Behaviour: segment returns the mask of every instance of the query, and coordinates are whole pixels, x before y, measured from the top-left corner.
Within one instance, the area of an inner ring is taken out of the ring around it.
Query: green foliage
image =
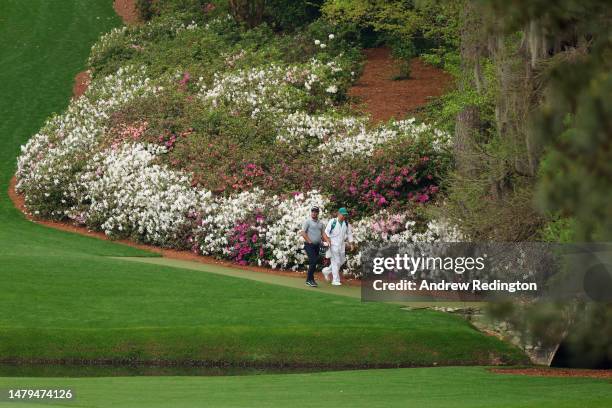
[[[175,74],[177,69],[190,72],[193,77],[202,77],[209,82],[216,72],[232,69],[245,69],[273,62],[290,63],[306,62],[316,54],[321,61],[327,62],[334,58],[353,66],[353,71],[359,72],[358,62],[362,57],[355,45],[359,38],[350,27],[336,27],[322,21],[316,21],[308,26],[302,31],[291,35],[277,34],[265,23],[251,29],[244,29],[231,18],[223,17],[206,18],[203,22],[193,24],[190,13],[178,12],[157,16],[146,24],[131,26],[107,35],[93,47],[89,62],[95,77],[111,74],[127,63],[138,66],[146,66],[151,75],[156,76],[168,73]],[[326,40],[331,32],[336,36],[334,41],[326,41],[327,47],[323,53],[314,43],[315,38]],[[184,27],[177,31],[176,26]]]
[[[136,0],[135,5],[138,12],[139,16],[142,21],[147,21],[151,19],[153,15],[153,0]]]
[[[166,15],[176,13],[185,13],[190,15],[193,20],[197,21],[205,15],[209,17],[219,16],[228,11],[227,4],[223,1],[193,0],[136,0],[136,5],[140,18],[144,21],[148,21],[154,17],[162,15]]]
[[[473,240],[509,242],[516,241],[532,240],[536,237],[542,221],[540,216],[534,207],[533,183],[526,179],[518,177],[512,178],[504,178],[498,181],[514,187],[496,200],[493,188],[492,174],[483,171],[478,178],[466,178],[455,172],[448,176],[443,186],[448,195],[445,205],[440,209],[431,210],[452,219],[460,221],[463,232]],[[498,162],[500,152],[495,156],[490,156],[487,161],[478,163],[483,167],[490,166]],[[483,158],[479,157],[475,161]]]
[[[366,27],[370,27],[377,31],[391,33],[409,37],[415,32],[418,24],[418,16],[412,3],[401,0],[390,1],[378,0],[361,0],[357,1],[337,0],[327,0],[321,9],[325,16],[332,21],[337,22],[349,22]]]
[[[408,61],[418,55],[424,56],[426,61],[456,74],[458,73],[459,17],[463,2],[442,2],[433,0],[413,1],[396,0],[392,1],[372,0],[349,1],[343,0],[329,0],[324,3],[322,9],[324,16],[335,23],[349,23],[362,28],[362,30],[371,30],[383,34],[383,38],[392,49],[396,57],[404,61]],[[403,64],[405,69],[409,69],[408,64]],[[407,77],[406,72],[399,77]]]
[[[399,61],[399,74],[394,79],[402,80],[410,78],[411,73],[410,66],[410,62],[412,58],[416,57],[416,49],[410,38],[406,38],[395,36],[388,42],[391,47],[392,55],[395,58]]]
[[[463,5],[463,1],[447,1],[427,0],[417,2],[417,9],[420,15],[419,33],[416,35],[415,42],[419,46],[417,50],[424,61],[432,65],[442,68],[457,78],[461,77],[460,66],[459,47],[460,16]]]
[[[567,363],[572,366],[583,367],[600,367],[602,360],[612,361],[612,352],[610,349],[610,342],[612,339],[612,306],[608,303],[597,303],[593,302],[581,305],[574,313],[574,316],[579,316],[574,322],[564,343],[565,343],[569,355]]]
[[[214,18],[201,24],[209,24],[210,30],[202,30],[186,29],[192,25],[191,15],[182,13],[158,16],[146,24],[127,27],[120,31],[112,32],[104,37],[93,47],[89,62],[95,77],[113,73],[128,62],[134,65],[148,67],[152,75],[160,75],[181,66],[195,73],[199,66],[211,76],[222,62],[221,53],[229,50],[241,40],[242,29],[232,20],[227,18]],[[247,38],[244,45],[253,47],[252,42]],[[178,31],[176,27],[183,27]],[[201,63],[208,60],[208,64]]]
[[[610,95],[612,91],[612,79],[610,75],[612,48],[612,38],[610,24],[610,9],[602,2],[594,0],[581,1],[564,0],[551,5],[547,1],[526,1],[515,4],[499,1],[489,2],[489,10],[509,31],[530,24],[533,32],[544,32],[544,39],[554,44],[555,57],[546,62],[543,75],[546,79],[544,99],[534,118],[533,133],[544,146],[544,153],[538,175],[538,195],[539,207],[544,211],[560,213],[565,217],[573,217],[576,222],[576,238],[580,240],[609,240],[612,236],[612,211],[609,181],[612,177],[612,162],[610,154],[610,136],[612,132]],[[529,46],[534,49],[538,45],[528,37]]]
[[[567,243],[571,243],[576,241],[576,220],[572,218],[567,218],[555,217],[546,223],[539,232],[539,236],[542,241],[548,242]]]
[[[612,177],[612,163],[610,151],[610,143],[612,132],[612,107],[610,99],[612,92],[612,79],[609,62],[612,49],[612,43],[608,43],[605,49],[594,48],[601,55],[591,55],[589,59],[558,67],[553,76],[549,97],[538,122],[541,137],[550,144],[540,166],[540,182],[538,190],[541,208],[551,211],[557,211],[575,218],[577,238],[589,240],[609,240],[612,236],[612,192],[610,188]],[[574,113],[569,117],[563,113],[568,111]]]
[[[349,24],[366,29],[370,29],[382,34],[385,41],[392,49],[394,57],[400,60],[400,71],[396,79],[407,79],[410,75],[410,59],[416,56],[416,50],[412,40],[418,29],[421,21],[418,13],[411,2],[399,1],[362,0],[358,1],[329,0],[323,4],[322,11],[327,19],[337,24]]]
[[[593,0],[563,0],[553,3],[542,0],[510,2],[499,0],[484,3],[481,13],[486,16],[485,23],[497,37],[498,43],[515,35],[517,31],[522,32],[522,65],[537,72],[532,79],[534,92],[515,107],[514,113],[535,100],[538,104],[531,109],[530,125],[522,136],[534,145],[538,144],[542,148],[533,153],[539,162],[532,189],[534,201],[532,206],[548,216],[547,222],[539,231],[537,237],[547,241],[608,241],[612,236],[612,191],[609,184],[612,179],[612,158],[610,146],[612,131],[612,78],[610,74],[612,57],[612,30],[609,23],[611,15],[609,6],[604,2]],[[542,339],[562,326],[568,333],[567,342],[578,361],[570,362],[584,366],[611,357],[609,349],[612,339],[610,307],[606,304],[594,303],[583,305],[574,302],[569,304],[545,306],[550,316],[544,319],[518,308],[508,311],[508,316],[524,318],[523,331]],[[514,115],[503,126],[514,125],[526,118],[522,115]],[[513,67],[508,64],[500,66],[501,71]],[[502,94],[502,101],[507,100],[507,94]]]
[[[495,106],[496,100],[499,96],[498,80],[496,76],[496,66],[490,58],[484,58],[481,62],[484,81],[487,86],[479,90],[470,82],[466,75],[454,75],[461,86],[453,88],[441,96],[435,99],[426,106],[423,114],[428,122],[435,123],[440,128],[452,133],[454,133],[458,114],[467,108],[472,107],[478,110],[480,123],[480,132],[474,135],[479,142],[490,142],[495,136]],[[448,63],[445,68],[449,68]]]
[[[284,31],[293,31],[301,28],[318,19],[320,15],[320,8],[324,0],[268,0],[266,3],[266,20],[274,27]]]

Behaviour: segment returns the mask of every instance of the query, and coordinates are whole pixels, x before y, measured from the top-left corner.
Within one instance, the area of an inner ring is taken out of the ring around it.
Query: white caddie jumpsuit
[[[340,283],[340,277],[339,273],[341,266],[345,263],[346,259],[345,253],[346,241],[352,243],[353,241],[352,229],[349,223],[345,221],[341,222],[336,218],[332,218],[328,223],[325,230],[326,235],[331,239],[330,251],[331,257],[330,256],[331,265],[330,265],[333,276],[333,282]],[[335,225],[332,229],[335,219]]]

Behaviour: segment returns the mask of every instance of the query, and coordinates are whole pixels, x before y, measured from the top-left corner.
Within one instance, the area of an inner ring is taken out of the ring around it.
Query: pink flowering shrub
[[[376,234],[380,236],[385,240],[389,237],[405,229],[405,225],[408,218],[407,213],[399,213],[391,214],[381,213],[387,217],[383,216],[373,218],[370,224],[370,229]]]
[[[354,160],[341,163],[333,168],[332,175],[323,178],[322,182],[325,187],[321,190],[329,192],[331,200],[338,206],[347,205],[360,215],[372,214],[385,208],[406,207],[416,204],[424,204],[433,200],[440,189],[439,184],[439,177],[447,171],[450,161],[448,154],[428,151],[417,143],[400,142],[379,150],[368,161]]]
[[[265,218],[263,214],[258,213],[251,219],[236,222],[229,234],[227,252],[231,260],[236,263],[241,265],[254,264],[261,264],[261,260],[265,259]]]

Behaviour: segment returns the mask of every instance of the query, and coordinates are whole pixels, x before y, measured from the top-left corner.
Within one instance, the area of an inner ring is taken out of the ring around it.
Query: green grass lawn
[[[532,407],[536,408],[591,407],[609,407],[612,400],[612,387],[607,381],[576,378],[549,378],[491,374],[481,367],[459,368],[448,367],[295,374],[227,377],[140,377],[43,379],[17,378],[0,378],[0,389],[12,387],[71,387],[75,392],[75,402],[65,402],[60,406],[115,407],[248,407],[385,407],[422,407],[487,408]],[[0,403],[0,407],[6,406],[35,407],[41,404]]]
[[[413,365],[487,363],[492,356],[511,362],[521,361],[521,354],[498,340],[480,334],[458,317],[426,310],[412,311],[401,310],[398,306],[379,303],[362,304],[358,299],[323,294],[190,270],[176,269],[90,256],[47,256],[4,255],[3,260],[4,269],[0,305],[0,356],[29,359],[94,359],[98,358],[152,360],[210,360],[236,363],[326,365],[398,364]]]

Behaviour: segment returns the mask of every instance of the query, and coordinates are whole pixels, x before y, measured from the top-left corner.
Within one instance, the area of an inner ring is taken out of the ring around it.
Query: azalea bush
[[[196,211],[210,200],[210,192],[192,189],[187,175],[153,163],[156,156],[165,152],[165,148],[153,145],[145,145],[137,143],[124,145],[104,151],[91,158],[84,170],[77,179],[69,188],[69,196],[74,204],[72,208],[65,212],[67,216],[91,228],[103,230],[107,235],[117,237],[130,237],[142,242],[164,246],[184,248],[191,233],[191,220],[186,215]]]
[[[113,30],[94,45],[89,62],[93,78],[89,89],[62,113],[49,119],[40,131],[22,148],[17,171],[17,190],[24,195],[27,209],[39,217],[71,221],[116,238],[127,238],[144,243],[187,250],[239,263],[295,270],[305,267],[307,259],[299,232],[313,205],[320,207],[323,221],[333,216],[338,206],[350,207],[357,243],[459,238],[453,226],[415,216],[419,209],[437,199],[441,179],[450,167],[449,134],[411,119],[372,125],[368,118],[352,113],[346,93],[359,73],[358,49],[346,33],[335,34],[329,26],[318,22],[295,34],[274,33],[266,24],[248,30],[229,17],[204,10],[196,16],[190,13],[162,13],[145,24]],[[351,255],[346,273],[359,275],[360,255]]]
[[[18,160],[17,179],[17,190],[24,193],[26,205],[30,211],[39,216],[59,219],[65,217],[65,210],[70,206],[67,188],[82,169],[106,131],[106,119],[119,107],[141,97],[156,94],[160,90],[146,75],[143,70],[129,66],[118,70],[116,74],[104,78],[98,81],[86,92],[84,96],[73,102],[63,114],[50,118],[39,132],[30,139],[26,145],[22,146],[22,153]]]
[[[346,158],[325,170],[330,176],[323,178],[324,190],[330,192],[332,201],[338,206],[348,202],[355,214],[366,215],[372,214],[385,208],[391,208],[397,211],[432,202],[440,190],[440,182],[451,166],[450,145],[448,135],[424,125],[414,126],[411,120],[398,123],[392,123],[368,134],[375,134],[374,140],[382,133],[394,135],[388,141],[377,146],[367,142],[362,145],[372,146],[372,150],[362,150],[360,155],[356,153],[339,155]],[[396,133],[397,127],[403,128],[403,132]]]

